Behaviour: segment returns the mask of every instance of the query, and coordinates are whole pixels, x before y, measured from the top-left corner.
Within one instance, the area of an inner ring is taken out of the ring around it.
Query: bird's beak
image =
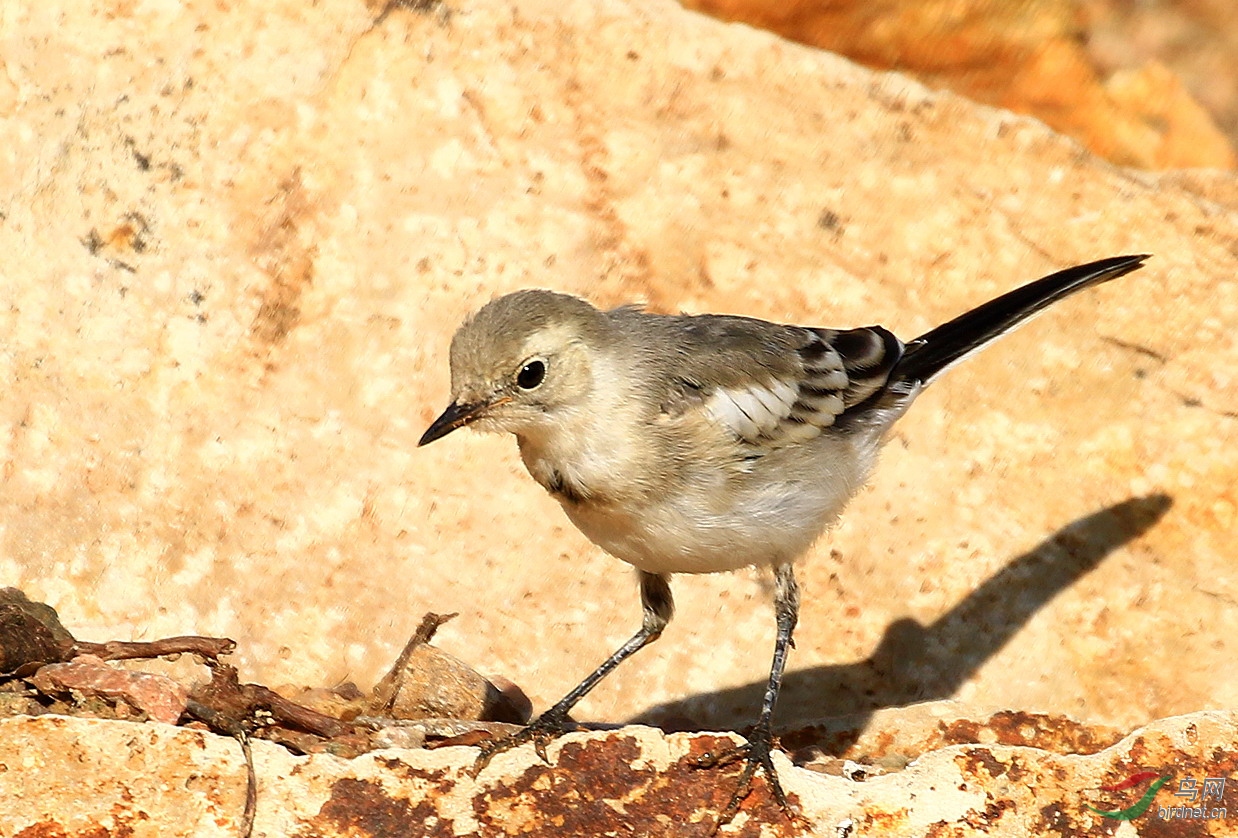
[[[484,401],[476,402],[461,402],[457,401],[450,404],[442,414],[432,423],[419,440],[418,446],[423,446],[439,439],[457,429],[469,424],[482,416],[494,403]]]

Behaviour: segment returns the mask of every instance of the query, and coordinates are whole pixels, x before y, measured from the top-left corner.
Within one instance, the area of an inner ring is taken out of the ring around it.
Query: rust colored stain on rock
[[[779,739],[799,763],[819,759],[821,755],[864,762],[885,760],[892,756],[901,756],[909,760],[950,745],[971,744],[995,744],[1031,747],[1056,753],[1090,754],[1099,752],[1119,741],[1125,733],[1104,726],[1086,725],[1062,716],[1014,711],[999,711],[986,718],[940,720],[923,729],[892,731],[863,732],[861,727],[816,724],[783,733]]]
[[[1231,777],[1238,773],[1238,751],[1230,750],[1220,747],[1215,747],[1210,754],[1209,772],[1213,776],[1222,776]]]
[[[114,825],[112,829],[99,825],[70,833],[59,824],[53,821],[44,821],[26,828],[16,834],[13,838],[130,838],[133,834],[132,828],[126,824],[120,823]]]
[[[1035,826],[1035,835],[1056,835],[1062,838],[1068,838],[1082,834],[1082,830],[1079,829],[1061,801],[1056,801],[1041,808],[1038,821]]]
[[[875,807],[864,812],[861,822],[864,828],[861,834],[872,834],[881,835],[905,828],[909,811],[905,807],[892,810],[883,810]]]
[[[454,777],[442,770],[431,770],[415,767],[396,757],[377,757],[374,762],[389,771],[395,776],[412,780],[422,781],[433,786],[440,791],[444,791],[455,785]]]
[[[1015,711],[1000,711],[984,721],[960,720],[940,726],[943,745],[982,743],[982,734],[986,732],[994,736],[996,744],[1033,747],[1058,753],[1090,754],[1098,752],[1114,744],[1122,738],[1121,733],[1082,724],[1066,717]]]
[[[955,762],[964,773],[983,780],[983,776],[979,776],[982,768],[993,780],[1007,774],[1008,766],[997,759],[987,748],[973,748],[965,751],[955,758]]]
[[[135,832],[128,823],[116,822],[109,828],[102,825],[93,826],[70,832],[58,823],[53,821],[43,821],[32,825],[15,834],[13,838],[131,838]]]
[[[651,769],[634,769],[630,764],[639,759],[640,751],[633,739],[625,738],[617,741],[609,740],[606,748],[589,747],[579,742],[565,743],[559,754],[556,767],[570,772],[579,779],[580,784],[588,788],[593,796],[599,799],[621,799],[648,785],[655,772]],[[615,771],[617,765],[622,765],[625,770]]]
[[[592,836],[609,833],[690,838],[712,835],[716,816],[728,803],[740,768],[706,769],[695,767],[694,760],[710,750],[732,744],[727,738],[695,740],[690,753],[663,772],[650,767],[633,767],[641,758],[640,748],[632,737],[615,736],[603,741],[564,744],[555,765],[533,765],[514,781],[493,786],[474,797],[473,810],[479,822],[487,827],[486,834],[511,835],[531,832],[559,836]],[[757,779],[742,810],[750,816],[734,834],[754,838],[761,834],[760,823],[765,825],[767,835],[790,835],[799,834],[783,815],[763,779]]]
[[[300,834],[305,838],[325,838],[338,835],[361,836],[368,838],[426,838],[454,836],[453,821],[439,817],[430,802],[422,801],[413,806],[408,800],[390,796],[381,784],[371,781],[343,778],[333,784],[331,796],[311,821],[311,827]]]
[[[15,834],[15,838],[67,838],[68,833],[57,823],[48,821],[44,821],[32,825]]]
[[[1008,810],[1014,810],[1016,806],[1015,801],[1004,799],[1002,800],[989,800],[983,811],[977,810],[972,810],[964,817],[964,821],[974,829],[985,833],[989,832],[989,827],[998,823]]]

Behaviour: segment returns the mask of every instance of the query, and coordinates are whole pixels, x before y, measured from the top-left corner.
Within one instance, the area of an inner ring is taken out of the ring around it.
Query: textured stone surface
[[[414,650],[408,659],[404,677],[393,701],[391,714],[394,718],[411,719],[442,717],[465,719],[491,719],[490,711],[500,695],[497,689],[460,660],[433,647],[424,645]]]
[[[727,801],[737,769],[702,770],[691,766],[692,758],[718,745],[715,735],[664,734],[649,728],[631,727],[607,733],[572,734],[550,747],[545,765],[526,747],[497,757],[476,779],[468,772],[477,750],[465,747],[375,753],[349,761],[323,755],[297,757],[270,743],[257,741],[252,746],[258,785],[253,836],[441,836],[470,835],[595,836],[600,835],[707,836],[713,827],[713,812]],[[1205,778],[1230,777],[1238,767],[1238,720],[1233,713],[1209,712],[1158,721],[1095,753],[1079,755],[1025,746],[964,742],[927,751],[904,769],[872,773],[854,767],[845,777],[814,774],[777,757],[782,783],[803,810],[804,824],[786,821],[761,782],[723,836],[1027,836],[1032,835],[1231,836],[1237,814],[1206,820],[1173,822],[1158,814],[1160,809],[1190,803],[1174,794],[1186,779],[1202,791]],[[44,717],[0,720],[0,834],[16,836],[133,836],[235,836],[241,827],[247,775],[237,743],[200,732],[157,725]],[[1149,777],[1171,776],[1173,785],[1159,787],[1146,812],[1126,821],[1104,818],[1087,807],[1113,812],[1129,808],[1151,789]],[[1231,780],[1208,807],[1238,811],[1238,791]],[[1104,791],[1142,774],[1132,788]]]
[[[805,604],[780,717],[785,724],[949,695],[979,705],[1060,713],[1128,729],[1165,715],[1238,704],[1238,634],[1234,629],[1238,384],[1238,222],[1233,205],[1200,196],[1193,181],[1116,170],[1037,123],[665,3],[480,1],[386,14],[352,0],[226,4],[20,4],[4,10],[0,62],[0,273],[0,579],[54,605],[81,640],[200,634],[235,636],[243,681],[313,685],[374,682],[426,610],[461,612],[435,642],[485,673],[512,677],[544,708],[631,633],[640,617],[631,572],[590,546],[523,472],[511,440],[465,435],[420,451],[414,443],[447,398],[447,342],[459,318],[496,294],[532,284],[587,294],[602,305],[645,299],[661,310],[722,311],[827,325],[882,323],[909,337],[1000,291],[1064,265],[1125,251],[1157,254],[1146,270],[1060,307],[945,377],[903,421],[871,486],[802,566]],[[659,642],[623,667],[579,707],[579,718],[615,721],[648,713],[724,728],[752,720],[774,635],[765,582],[755,573],[675,580],[679,616]],[[1208,195],[1233,195],[1232,181],[1214,181]]]
[[[845,55],[871,67],[910,73],[934,86],[951,89],[976,100],[1035,116],[1115,163],[1160,169],[1184,167],[1234,167],[1234,145],[1195,96],[1203,96],[1216,114],[1226,115],[1226,78],[1232,78],[1233,49],[1226,51],[1232,10],[1210,9],[1208,3],[1113,4],[1110,0],[920,0],[791,0],[777,4],[754,0],[685,0],[685,5],[725,18],[767,28],[783,36]],[[1159,30],[1172,39],[1184,22],[1213,27],[1210,37],[1195,36],[1212,49],[1186,59],[1187,46],[1177,44],[1177,62],[1197,79],[1201,66],[1216,65],[1218,52],[1231,58],[1219,68],[1221,76],[1188,89],[1150,47],[1147,36]],[[1088,45],[1097,35],[1105,44],[1102,60]]]

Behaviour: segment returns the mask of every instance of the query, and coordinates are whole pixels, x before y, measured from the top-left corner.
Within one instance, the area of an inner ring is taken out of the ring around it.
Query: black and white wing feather
[[[709,421],[727,431],[752,454],[810,441],[885,388],[892,369],[902,356],[903,344],[890,332],[878,326],[843,331],[778,325],[739,318],[695,317],[678,319],[678,335],[699,338],[686,343],[664,412],[673,415],[688,409],[700,410]]]
[[[796,349],[797,369],[791,374],[764,380],[758,378],[745,387],[720,387],[707,399],[704,408],[712,419],[732,431],[743,442],[767,448],[806,442],[831,427],[850,410],[862,404],[886,386],[889,372],[902,356],[902,343],[892,334],[880,326],[844,331],[802,328],[803,341]]]
[[[1110,258],[1060,271],[1007,293],[956,318],[906,344],[881,326],[843,330],[783,326],[748,318],[724,316],[658,317],[633,313],[632,317],[655,318],[642,324],[646,333],[660,333],[675,362],[662,410],[669,417],[696,410],[739,441],[749,456],[808,441],[832,427],[888,426],[923,388],[955,363],[1028,320],[1053,303],[1080,290],[1137,270],[1148,257],[1137,255]]]

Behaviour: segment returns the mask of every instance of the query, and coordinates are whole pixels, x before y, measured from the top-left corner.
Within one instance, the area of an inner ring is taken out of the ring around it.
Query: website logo
[[[1157,806],[1154,816],[1161,820],[1207,820],[1228,818],[1228,809],[1223,803],[1227,777],[1185,778],[1179,780],[1173,795],[1183,801],[1176,805]],[[1117,783],[1100,787],[1094,791],[1105,792],[1105,798],[1129,801],[1125,806],[1119,805],[1106,808],[1085,803],[1087,809],[1107,819],[1120,820],[1132,820],[1147,813],[1161,789],[1172,782],[1172,775],[1153,771],[1143,771],[1130,775]],[[1138,799],[1131,800],[1134,794],[1139,794]]]

